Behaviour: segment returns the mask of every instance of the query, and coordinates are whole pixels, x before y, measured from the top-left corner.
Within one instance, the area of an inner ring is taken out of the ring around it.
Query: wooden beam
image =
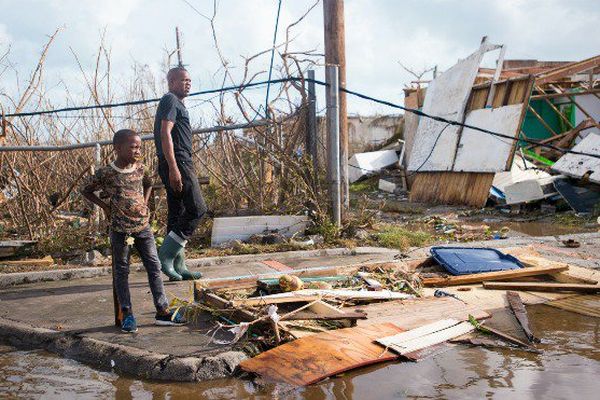
[[[595,285],[570,283],[530,282],[495,282],[492,281],[488,282],[483,282],[484,289],[503,290],[539,291],[546,292],[566,292],[589,293],[600,293],[600,285]]]
[[[553,130],[537,112],[531,105],[528,105],[528,109],[551,134],[555,137],[559,135],[558,133]]]
[[[564,115],[548,98],[544,98],[543,100],[551,107],[566,124],[572,129],[574,129],[574,127],[569,119],[567,119]]]
[[[541,74],[538,74],[536,78],[536,83],[540,85],[550,82],[579,73],[584,72],[591,68],[596,68],[594,67],[600,66],[600,56],[596,56],[591,58],[577,62],[572,63],[565,66],[561,66],[554,69]]]
[[[517,292],[507,291],[506,296],[510,307],[529,341],[532,342],[539,341],[533,334],[530,327],[527,312],[521,298]]]
[[[568,265],[551,265],[549,266],[541,266],[502,271],[491,272],[487,272],[475,274],[443,277],[427,278],[422,279],[424,285],[430,287],[438,287],[451,286],[480,283],[484,282],[530,276],[549,274],[568,270]]]
[[[531,100],[536,100],[540,99],[549,98],[547,99],[554,98],[567,97],[567,93],[548,93],[550,94],[535,95],[531,96]],[[594,90],[590,90],[579,92],[568,93],[568,96],[579,96],[583,95],[600,93],[600,89],[592,89]]]
[[[249,322],[253,321],[258,318],[249,311],[241,309],[237,309],[231,308],[232,303],[207,290],[200,290],[197,294],[197,296],[195,292],[195,301],[215,309],[223,311],[227,313],[231,310],[231,318],[237,322]]]

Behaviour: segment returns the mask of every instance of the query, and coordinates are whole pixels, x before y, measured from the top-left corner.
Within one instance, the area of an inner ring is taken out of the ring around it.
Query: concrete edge
[[[63,332],[30,326],[22,323],[0,318],[0,341],[17,348],[26,350],[43,349],[54,353],[66,358],[72,359],[102,370],[111,370],[119,374],[147,380],[191,382],[230,377],[241,361],[248,357],[242,352],[238,351],[227,351],[215,356],[200,357],[178,357],[166,354],[154,353],[128,346],[119,345],[90,338],[75,333]]]
[[[347,248],[319,249],[269,253],[211,257],[185,260],[189,266],[196,267],[220,265],[226,263],[240,263],[262,261],[277,258],[275,259],[282,260],[299,257],[304,258],[330,256],[368,254],[385,254],[392,253],[396,254],[400,251],[391,249],[378,247],[358,247],[353,249]]]
[[[87,268],[78,268],[31,272],[24,272],[0,274],[0,288],[5,288],[16,285],[48,281],[52,281],[76,279],[96,277],[110,274],[112,269],[111,267],[89,267]]]
[[[306,250],[260,254],[228,256],[211,257],[187,260],[188,265],[192,267],[201,267],[219,265],[227,263],[240,263],[262,261],[275,258],[282,260],[300,257],[304,258],[328,256],[370,254],[397,254],[398,251],[391,249],[375,247],[358,247],[353,249],[343,248]],[[41,282],[89,278],[112,274],[112,267],[87,267],[85,268],[62,269],[58,270],[24,272],[0,274],[0,289],[7,288],[16,285]],[[142,263],[133,263],[132,268],[143,268]]]

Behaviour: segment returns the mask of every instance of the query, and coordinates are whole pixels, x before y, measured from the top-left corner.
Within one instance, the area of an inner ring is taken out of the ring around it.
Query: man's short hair
[[[120,145],[126,142],[130,137],[135,136],[139,136],[138,133],[133,130],[129,129],[121,129],[114,134],[113,139],[113,145],[115,146]]]
[[[169,70],[167,74],[167,80],[168,82],[172,81],[177,74],[184,72],[189,72],[183,67],[174,67]]]

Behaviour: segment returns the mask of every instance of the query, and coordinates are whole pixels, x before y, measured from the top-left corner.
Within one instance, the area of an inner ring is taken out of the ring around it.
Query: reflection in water
[[[70,360],[62,359],[42,351],[18,351],[9,347],[0,347],[0,398],[39,399],[109,399],[130,400],[227,399],[303,399],[314,400],[337,399],[452,399],[509,398],[513,399],[542,398],[547,399],[570,398],[597,398],[600,387],[600,320],[544,306],[527,307],[534,330],[542,339],[542,355],[512,350],[494,350],[457,346],[444,353],[418,363],[388,363],[355,371],[307,388],[295,389],[285,385],[265,383],[260,384],[238,379],[227,379],[201,383],[152,383],[120,377],[111,372],[97,371]]]

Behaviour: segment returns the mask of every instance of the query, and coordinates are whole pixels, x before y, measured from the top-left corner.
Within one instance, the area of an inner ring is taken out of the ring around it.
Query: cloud
[[[491,42],[507,44],[507,58],[532,58],[554,60],[573,60],[587,58],[597,53],[600,46],[600,36],[591,34],[600,21],[600,11],[595,0],[561,1],[557,0],[451,1],[345,0],[347,87],[381,98],[401,103],[403,98],[402,88],[414,79],[399,66],[398,61],[418,71],[435,65],[443,71],[476,49],[482,36],[489,35]],[[106,29],[106,42],[110,49],[112,74],[125,86],[132,78],[131,64],[135,62],[145,65],[157,76],[163,73],[167,49],[174,49],[174,27],[179,26],[183,34],[183,61],[189,65],[196,87],[211,88],[223,83],[220,60],[214,46],[209,23],[183,1],[142,0],[110,0],[101,2],[66,0],[8,2],[0,0],[4,13],[0,31],[0,42],[10,39],[12,60],[24,76],[35,66],[46,37],[59,26],[65,27],[51,51],[46,64],[49,93],[59,105],[65,94],[55,83],[64,79],[74,92],[86,91],[71,49],[78,55],[84,69],[90,73],[94,67],[101,34]],[[269,48],[272,43],[277,0],[228,0],[220,2],[215,22],[221,52],[233,70],[235,80],[243,73],[244,58]],[[324,53],[322,3],[290,32],[294,40],[289,49],[296,51],[311,49]],[[282,43],[286,27],[301,16],[315,0],[283,0],[277,43]],[[389,113],[397,110],[349,97],[349,112]],[[204,15],[212,15],[212,1],[187,0]],[[253,62],[255,72],[266,71],[270,62],[268,53]],[[255,98],[264,97],[264,89],[256,91]],[[322,69],[318,69],[317,77],[323,78]]]

